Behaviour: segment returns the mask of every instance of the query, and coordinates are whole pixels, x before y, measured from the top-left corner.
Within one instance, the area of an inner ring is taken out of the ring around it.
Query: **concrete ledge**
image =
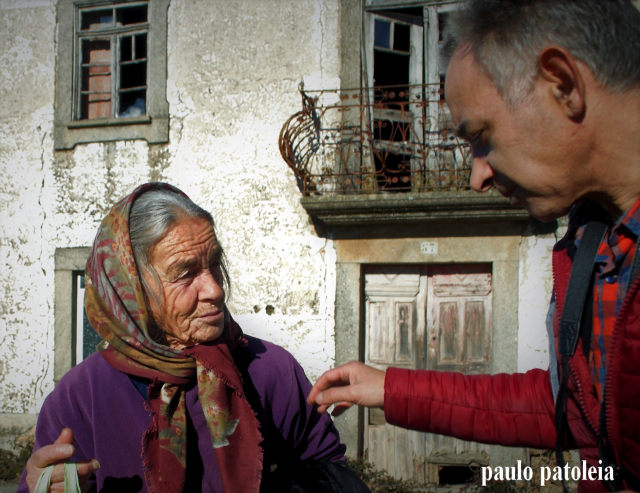
[[[470,191],[458,191],[456,192],[436,192],[413,194],[397,193],[351,195],[322,195],[303,197],[300,202],[309,215],[329,226],[342,226],[366,223],[377,224],[390,222],[399,223],[422,221],[463,220],[500,221],[523,221],[528,219],[529,215],[524,209],[511,206],[508,200],[493,191],[483,194]]]
[[[0,449],[9,450],[14,450],[14,442],[17,437],[23,434],[31,428],[36,425],[38,414],[7,413],[0,413]]]
[[[84,270],[91,251],[91,247],[73,247],[71,248],[57,248],[55,252],[55,271],[66,270]]]

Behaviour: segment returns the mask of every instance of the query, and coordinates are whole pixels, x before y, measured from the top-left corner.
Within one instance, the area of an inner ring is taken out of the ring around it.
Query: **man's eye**
[[[486,157],[489,153],[491,149],[489,145],[483,144],[485,145],[477,145],[477,146],[472,144],[472,153],[473,157],[478,158]]]
[[[489,141],[485,136],[484,131],[483,133],[478,134],[471,139],[471,143],[472,153],[474,157],[484,157],[488,155],[491,149]]]
[[[484,139],[485,135],[484,132],[480,132],[472,136],[471,141],[471,145],[477,147],[482,146],[484,143]]]

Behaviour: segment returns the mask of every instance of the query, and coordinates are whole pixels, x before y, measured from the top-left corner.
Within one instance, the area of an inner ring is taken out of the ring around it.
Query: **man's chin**
[[[569,211],[559,211],[547,208],[548,207],[542,207],[538,204],[533,204],[529,201],[525,201],[522,205],[529,214],[536,219],[542,222],[551,222],[567,214]]]

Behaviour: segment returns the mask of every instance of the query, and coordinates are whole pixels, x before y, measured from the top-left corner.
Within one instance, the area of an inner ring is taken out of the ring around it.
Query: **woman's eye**
[[[176,280],[179,281],[183,280],[187,280],[194,277],[195,273],[195,271],[185,271],[183,272],[177,276]]]

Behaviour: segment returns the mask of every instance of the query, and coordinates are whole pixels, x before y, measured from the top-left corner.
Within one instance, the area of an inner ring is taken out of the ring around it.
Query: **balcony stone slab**
[[[529,215],[523,208],[511,206],[508,200],[493,190],[483,194],[470,191],[411,193],[395,193],[348,195],[309,195],[301,198],[301,204],[310,216],[328,226],[344,226],[368,224],[457,221],[508,222],[520,222],[529,220]]]

